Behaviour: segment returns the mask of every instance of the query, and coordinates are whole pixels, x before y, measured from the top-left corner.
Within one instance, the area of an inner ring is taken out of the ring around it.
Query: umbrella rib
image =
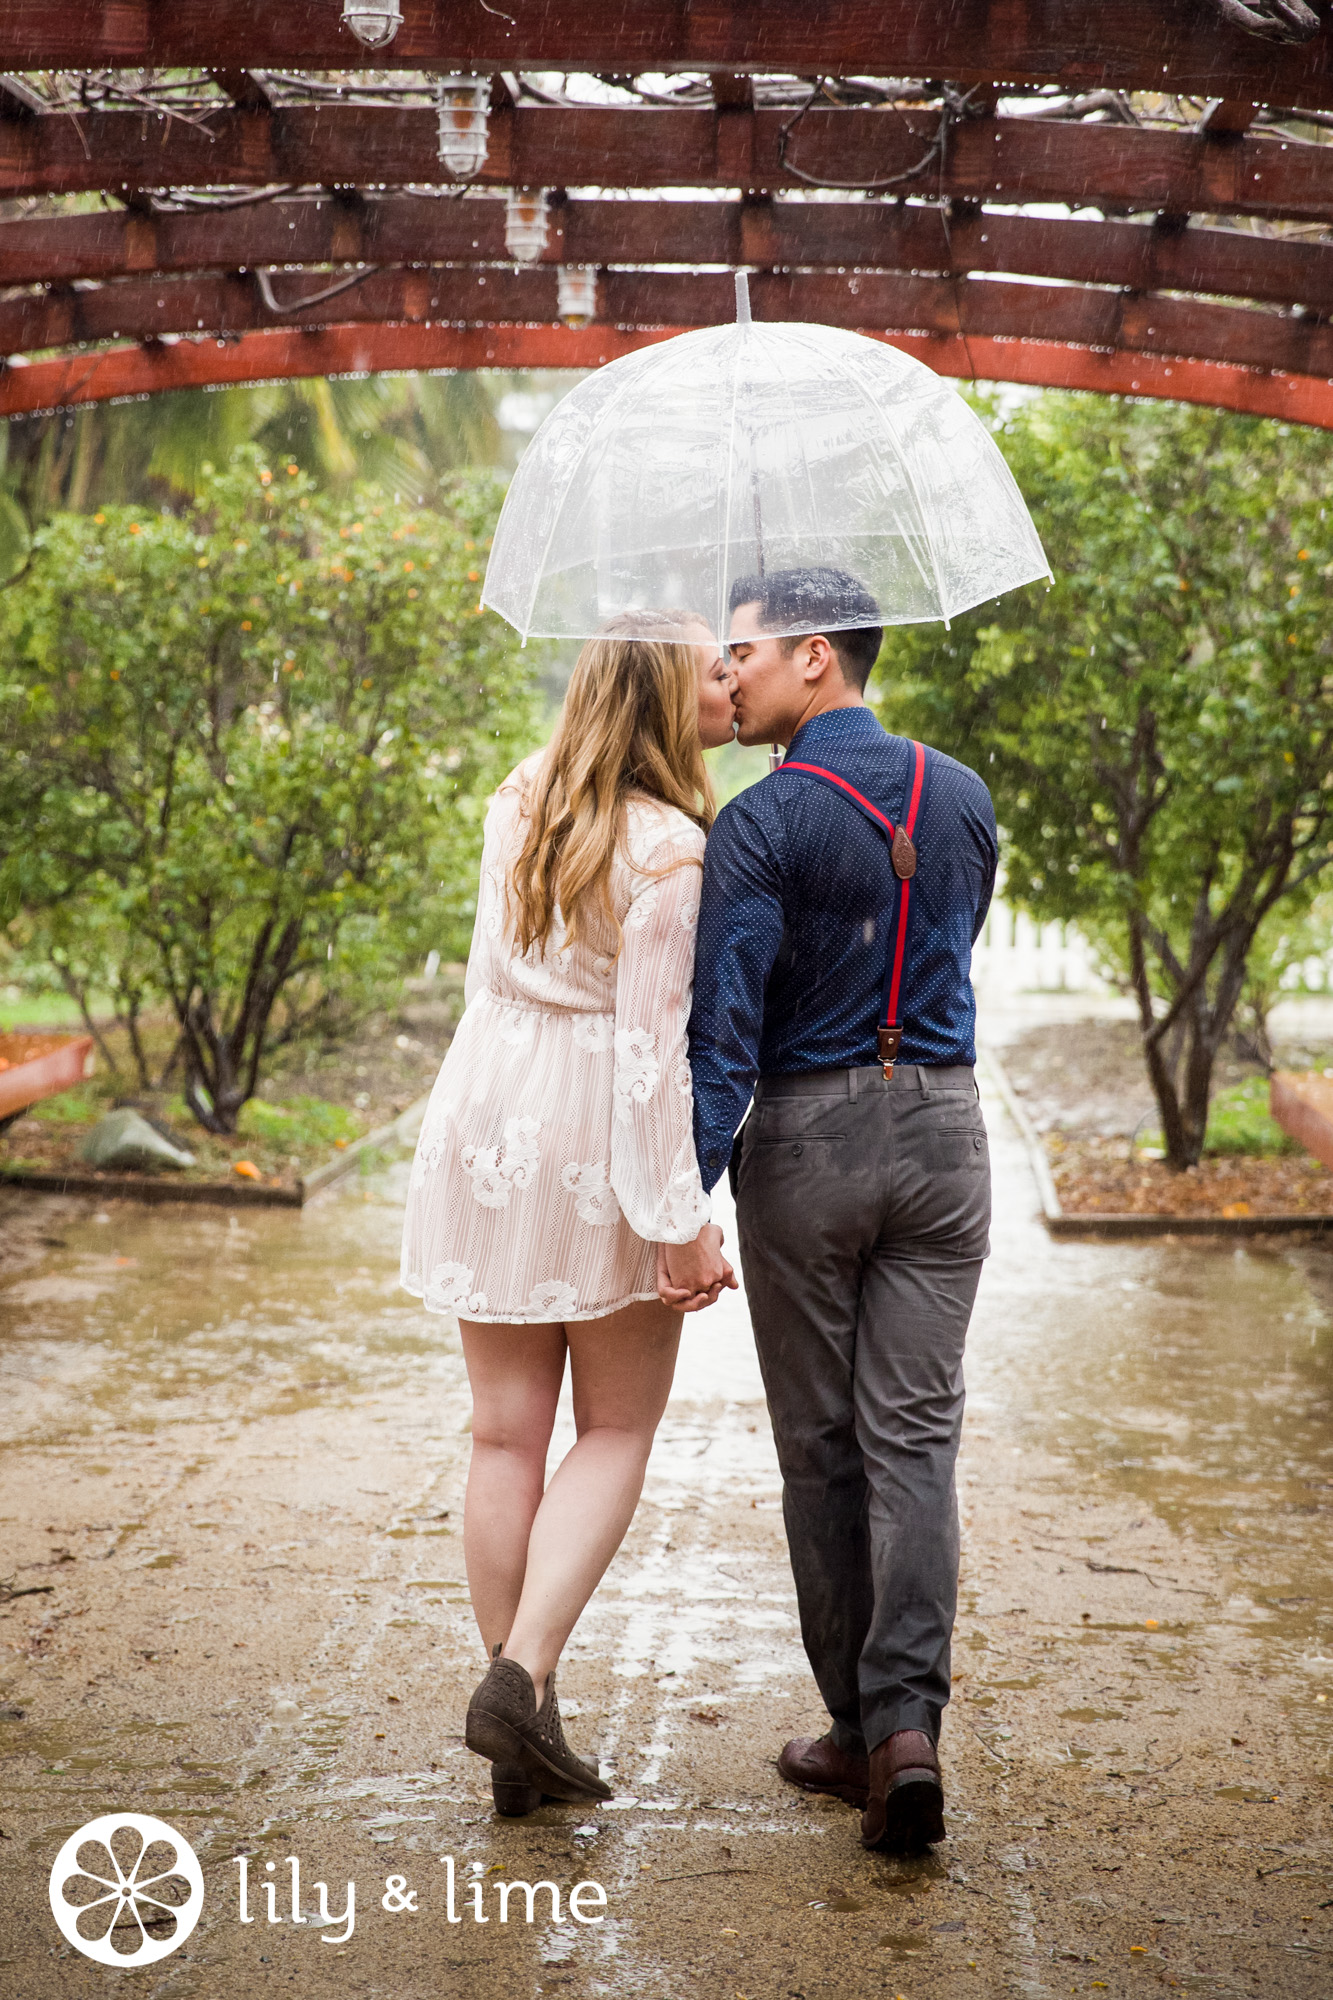
[[[899,461],[916,505],[923,533],[930,556],[930,562],[939,608],[938,614],[949,627],[949,617],[945,606],[943,585],[933,540],[929,530],[927,513],[907,456],[900,450]],[[854,369],[848,375],[858,396],[880,416],[892,435],[895,428],[887,411],[882,409],[863,388]],[[914,551],[913,558],[925,581],[925,573]]]
[[[733,368],[732,395],[727,456],[726,486],[719,547],[718,626],[726,619],[729,629],[729,608],[726,601],[731,580],[728,569],[730,543],[731,511],[735,457],[736,412],[739,392],[740,352],[741,344],[738,340]],[[757,549],[757,558],[762,566],[762,554]]]
[[[801,464],[806,483],[812,520],[818,521],[818,509],[808,457],[802,445],[801,452]],[[786,392],[793,422],[793,431],[799,437],[799,429],[795,421],[797,413],[795,397],[792,384],[784,377],[784,388]]]
[[[556,510],[538,563],[535,568],[533,587],[523,634],[524,642],[530,634],[531,620],[544,572],[546,559],[559,522],[560,512],[575,476],[590,448],[593,438],[623,401],[638,378],[640,370],[627,371],[627,378],[599,415],[597,422],[567,478],[559,506]],[[650,354],[659,350],[650,350]]]

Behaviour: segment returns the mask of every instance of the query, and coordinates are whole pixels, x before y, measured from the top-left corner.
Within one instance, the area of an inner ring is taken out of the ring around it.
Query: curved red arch
[[[184,389],[310,377],[424,370],[591,368],[685,329],[632,330],[541,324],[460,327],[393,323],[253,331],[239,336],[113,347],[26,364],[11,359],[0,376],[0,418]],[[896,333],[874,334],[950,377],[1178,400],[1333,429],[1333,380],[1186,358],[1084,348],[1041,339]]]

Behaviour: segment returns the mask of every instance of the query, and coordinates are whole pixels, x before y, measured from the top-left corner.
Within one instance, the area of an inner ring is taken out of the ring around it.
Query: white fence
[[[981,935],[972,952],[972,977],[977,993],[993,1002],[1025,993],[1075,993],[1105,997],[1114,990],[1100,977],[1092,950],[1074,926],[1062,923],[1040,923],[998,901],[993,902]]]
[[[1032,993],[1066,993],[1100,997],[1111,996],[1116,990],[1099,974],[1097,959],[1090,946],[1073,925],[1061,923],[1038,923],[1023,912],[1013,910],[997,899],[992,905],[972,956],[972,978],[977,993],[993,1003]],[[1333,952],[1311,957],[1286,969],[1281,982],[1282,992],[1294,998],[1302,996],[1333,997]]]

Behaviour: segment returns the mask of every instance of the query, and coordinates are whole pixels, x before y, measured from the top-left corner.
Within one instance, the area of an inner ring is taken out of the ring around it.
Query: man
[[[937,1743],[948,1690],[959,1551],[954,1469],[963,1409],[962,1352],[989,1234],[988,1148],[975,1086],[970,951],[991,899],[997,856],[994,811],[983,781],[951,758],[886,734],[862,696],[882,639],[877,603],[852,575],[821,567],[739,580],[731,593],[730,641],[740,742],[789,745],[786,764],[723,809],[706,846],[690,1039],[697,1154],[707,1188],[721,1176],[753,1092],[734,1164],[743,1269],[784,1485],[784,1508],[804,1643],[832,1725],[821,1739],[788,1742],[777,1763],[788,1781],[862,1805],[865,1846],[907,1852],[945,1837]],[[884,1022],[882,996],[893,987],[897,1021]]]

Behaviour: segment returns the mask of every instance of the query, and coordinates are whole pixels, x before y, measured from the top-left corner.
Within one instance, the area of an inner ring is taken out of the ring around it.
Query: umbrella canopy
[[[815,324],[750,322],[744,278],[740,278],[736,324],[686,333],[611,363],[573,388],[540,425],[514,476],[498,524],[481,599],[524,635],[587,638],[615,614],[687,609],[724,635],[735,581],[815,566],[851,572],[877,599],[883,624],[942,620],[1051,572],[1023,499],[994,440],[957,391],[919,362],[865,335]],[[866,624],[864,598],[842,618],[821,617],[821,629]]]

